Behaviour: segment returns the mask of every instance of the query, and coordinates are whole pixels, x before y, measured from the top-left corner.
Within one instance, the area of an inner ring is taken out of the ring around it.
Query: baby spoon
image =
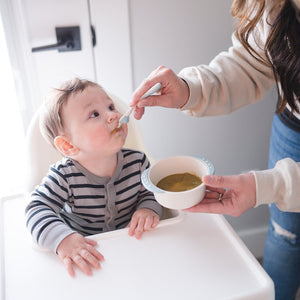
[[[125,114],[123,114],[119,120],[119,123],[117,129],[120,128],[121,125],[129,122],[129,117],[132,112],[134,109],[136,105],[134,106],[129,108]],[[143,99],[153,94],[158,91],[161,87],[161,83],[156,83],[153,87],[148,90],[148,91],[140,98]]]

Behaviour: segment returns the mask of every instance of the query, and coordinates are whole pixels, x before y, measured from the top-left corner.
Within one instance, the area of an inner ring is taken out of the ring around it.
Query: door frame
[[[18,101],[20,108],[25,132],[32,116],[39,105],[38,93],[35,92],[34,83],[36,80],[33,65],[32,57],[28,51],[30,49],[30,45],[27,32],[26,31],[26,23],[22,13],[23,5],[22,0],[0,0],[0,10],[7,46],[14,77]]]

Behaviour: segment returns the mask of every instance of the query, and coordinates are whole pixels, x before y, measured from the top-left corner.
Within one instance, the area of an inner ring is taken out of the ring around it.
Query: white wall
[[[108,90],[123,99],[128,99],[132,93],[132,80],[130,30],[130,24],[128,6],[128,2],[123,0],[114,0],[110,1],[104,0],[89,0],[90,4],[90,9],[91,23],[96,30],[97,42],[94,48],[95,64],[98,82]]]
[[[233,22],[230,12],[231,1],[209,0],[205,1],[193,0],[130,0],[129,5],[130,13],[133,71],[133,83],[135,88],[153,70],[161,64],[171,68],[177,73],[181,68],[192,65],[207,64],[219,52],[227,49],[231,44],[231,37]],[[275,108],[276,98],[275,92],[271,91],[260,103],[242,109],[227,116],[199,118],[194,118],[184,115],[178,111],[161,108],[149,108],[140,123],[146,146],[152,155],[156,159],[178,154],[201,155],[210,159],[214,163],[217,174],[234,174],[253,169],[265,169],[267,165],[269,140],[272,116]],[[256,255],[262,255],[263,244],[268,218],[268,207],[260,207],[250,211],[238,218],[227,218]]]
[[[94,53],[83,58],[71,59],[72,67],[79,67],[84,64],[95,62],[96,74],[100,84],[129,101],[131,89],[137,87],[140,83],[153,69],[163,64],[177,72],[182,68],[190,65],[207,64],[219,52],[227,49],[231,45],[232,19],[230,12],[231,0],[110,0],[70,1],[65,1],[70,5],[74,20],[67,19],[73,24],[81,24],[85,48],[84,49]],[[272,116],[275,106],[276,98],[274,90],[261,102],[226,116],[203,118],[195,118],[189,117],[175,110],[160,108],[149,108],[140,123],[147,150],[155,160],[169,156],[181,154],[205,156],[213,162],[218,174],[234,174],[253,169],[265,169],[267,164],[269,137]],[[259,207],[248,212],[238,218],[227,218],[253,252],[258,256],[262,255],[263,243],[268,221],[268,207]],[[63,13],[52,18],[43,18],[36,5],[37,0],[27,0],[33,6],[26,11],[28,15],[33,14],[39,16],[36,21],[49,21],[46,29],[47,33],[57,25],[65,24],[66,20]],[[89,22],[96,27],[97,45],[92,52],[89,43]],[[34,34],[28,38],[33,47],[41,42],[40,38],[35,38],[42,26],[36,30],[32,23],[34,19],[30,18],[28,24]],[[34,60],[36,64],[43,58],[49,57],[42,53],[36,53]],[[38,76],[39,80],[48,75],[41,71]],[[55,79],[61,78],[59,74],[52,72]],[[50,36],[43,33],[39,36],[43,38]],[[82,77],[86,71],[78,71]],[[23,3],[19,0],[16,0],[12,3]],[[50,53],[50,57],[54,57],[56,53]],[[77,56],[85,53],[72,53]],[[31,56],[30,48],[26,50]]]

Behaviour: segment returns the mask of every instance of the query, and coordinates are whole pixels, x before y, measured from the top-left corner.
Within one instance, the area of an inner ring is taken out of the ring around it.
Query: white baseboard
[[[264,248],[266,236],[267,235],[268,227],[266,226],[261,226],[263,227],[258,227],[245,230],[237,231],[237,233],[242,240],[255,257],[259,258],[263,257]]]

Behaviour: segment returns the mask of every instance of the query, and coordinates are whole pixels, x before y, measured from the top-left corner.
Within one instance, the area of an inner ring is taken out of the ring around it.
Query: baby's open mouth
[[[121,129],[121,127],[117,127],[114,129],[113,130],[111,133],[112,134],[114,134],[120,131]]]

